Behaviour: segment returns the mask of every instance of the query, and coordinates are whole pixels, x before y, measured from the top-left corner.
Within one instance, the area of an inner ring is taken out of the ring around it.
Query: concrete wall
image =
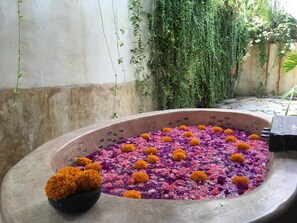
[[[281,95],[285,92],[290,89],[295,85],[297,85],[297,68],[296,68],[286,74],[282,69],[283,60],[279,62],[276,57],[278,49],[277,44],[272,44],[267,47],[268,56],[268,62],[262,68],[259,61],[259,52],[255,47],[251,47],[249,52],[250,56],[244,61],[243,65],[243,69],[237,89],[237,95],[243,96],[258,95],[264,93]]]
[[[19,160],[37,147],[49,140],[64,134],[72,130],[109,119],[115,114],[119,117],[138,113],[141,99],[137,91],[133,72],[135,68],[130,64],[131,50],[135,45],[129,19],[128,0],[99,0],[100,6],[97,0],[24,0],[21,4],[21,12],[24,16],[21,26],[21,32],[22,52],[21,61],[23,76],[20,80],[20,89],[14,112],[10,112],[13,101],[12,89],[16,85],[18,52],[18,30],[17,1],[0,0],[0,28],[1,32],[0,39],[0,182],[7,171]],[[145,110],[153,110],[154,106],[152,100],[147,100]],[[110,89],[116,87],[115,81],[117,85],[116,95]],[[123,58],[123,63],[118,63],[119,58]],[[120,46],[121,41],[124,45]],[[123,34],[120,29],[124,30]]]

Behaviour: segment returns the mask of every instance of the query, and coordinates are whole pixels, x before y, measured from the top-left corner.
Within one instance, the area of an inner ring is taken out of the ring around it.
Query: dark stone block
[[[272,121],[272,125],[270,133],[269,142],[269,150],[272,152],[293,151],[297,151],[297,116],[275,116]]]

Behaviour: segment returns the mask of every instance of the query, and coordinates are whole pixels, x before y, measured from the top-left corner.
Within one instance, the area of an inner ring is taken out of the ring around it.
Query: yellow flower
[[[128,190],[130,191],[126,191],[123,195],[123,197],[128,198],[141,199],[142,195],[141,197],[141,193],[135,190]]]
[[[192,146],[196,146],[200,145],[200,140],[196,138],[194,138],[190,140],[190,145]]]
[[[176,153],[182,153],[186,155],[186,151],[180,148],[175,149],[172,153],[174,155]]]
[[[177,161],[186,160],[186,154],[182,152],[177,152],[175,153],[174,153],[172,157],[173,157],[173,160]]]
[[[234,136],[228,136],[225,138],[225,142],[236,142],[237,140],[238,139]]]
[[[204,125],[199,125],[196,127],[200,130],[205,130],[206,128],[206,126]]]
[[[194,137],[194,134],[191,132],[184,132],[183,135],[183,137]]]
[[[259,140],[260,138],[260,136],[256,134],[252,134],[248,137],[252,140]]]
[[[232,178],[232,183],[236,185],[236,187],[239,183],[246,186],[250,183],[249,182],[248,178],[247,178],[243,176],[236,176]]]
[[[213,128],[212,126],[212,131],[215,132],[222,132],[222,128],[218,126],[214,126]]]
[[[75,176],[75,183],[77,187],[78,188],[76,188],[78,192],[83,192],[90,191],[96,189],[100,187],[102,183],[102,179],[98,171],[90,169],[90,170],[81,171],[80,173]]]
[[[149,179],[149,177],[146,173],[142,172],[136,172],[132,174],[132,178],[135,184],[136,183],[146,183]]]
[[[192,172],[192,173],[190,177],[191,179],[197,182],[198,181],[205,181],[209,178],[208,177],[204,171],[196,171]]]
[[[154,147],[149,147],[145,149],[144,153],[147,155],[152,155],[150,154],[155,155],[158,153],[158,150]]]
[[[147,133],[143,133],[145,134],[141,134],[141,137],[144,139],[150,139],[150,135]]]
[[[61,174],[57,174],[49,178],[46,185],[45,190],[46,195],[48,198],[56,201],[67,197],[70,195],[74,194],[76,190],[76,185],[74,181],[73,182],[73,177],[68,174],[64,173],[64,174],[59,173]]]
[[[155,163],[159,161],[159,157],[155,155],[148,155],[147,160],[149,163]]]
[[[92,169],[92,170],[101,171],[102,170],[102,166],[97,162],[93,162],[95,163],[91,163],[85,166],[86,171],[87,170]]]
[[[239,153],[234,153],[236,154],[232,154],[230,157],[231,160],[237,162],[243,162],[245,160],[245,156],[244,158],[243,154]]]
[[[76,164],[80,166],[86,166],[86,165],[91,163],[92,162],[89,158],[85,157],[81,157],[76,160]]]
[[[70,177],[73,177],[78,173],[82,171],[77,167],[73,167],[67,166],[62,168],[55,174],[69,174]]]
[[[166,127],[161,130],[164,132],[171,132],[171,128],[168,128]]]
[[[162,139],[163,142],[172,142],[172,138],[168,136],[163,136]]]
[[[146,169],[148,165],[149,164],[145,161],[143,160],[139,160],[134,163],[134,168],[137,169]]]
[[[251,147],[250,146],[248,143],[242,142],[238,142],[236,146],[237,146],[238,149],[243,150],[247,150]]]
[[[186,130],[187,126],[185,125],[181,125],[177,128],[180,130]]]
[[[135,150],[135,146],[132,144],[126,144],[122,147],[122,151],[125,152],[130,152]]]
[[[235,132],[231,129],[226,129],[225,131],[224,129],[224,134],[233,134]]]

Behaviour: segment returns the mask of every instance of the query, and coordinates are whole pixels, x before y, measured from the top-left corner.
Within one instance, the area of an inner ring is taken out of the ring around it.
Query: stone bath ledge
[[[49,177],[53,175],[56,170],[71,163],[75,157],[89,154],[98,149],[98,145],[104,146],[122,138],[130,137],[144,131],[149,131],[170,125],[175,126],[181,124],[215,124],[227,127],[241,128],[259,134],[263,127],[270,127],[270,118],[262,117],[255,113],[231,110],[201,109],[181,109],[175,110],[159,111],[136,115],[94,125],[74,131],[44,144],[16,164],[6,175],[2,183],[1,192],[2,211],[4,223],[59,223],[68,222],[91,223],[96,222],[105,223],[122,222],[120,223],[147,222],[160,222],[189,223],[193,222],[216,223],[268,222],[278,216],[287,209],[296,198],[297,172],[297,152],[270,154],[271,161],[270,172],[264,183],[256,189],[239,197],[213,200],[192,201],[186,200],[139,200],[122,198],[103,194],[94,206],[86,212],[79,214],[66,214],[58,212],[50,206],[44,192],[45,185]]]

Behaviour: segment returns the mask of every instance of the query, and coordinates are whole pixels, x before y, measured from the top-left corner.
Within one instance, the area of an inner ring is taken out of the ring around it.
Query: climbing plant
[[[18,25],[18,49],[17,68],[17,78],[15,87],[13,89],[13,101],[11,111],[13,111],[16,105],[17,100],[19,93],[19,89],[20,81],[23,75],[22,68],[22,37],[21,28],[21,24],[23,20],[24,16],[21,11],[21,5],[23,2],[23,0],[17,0],[17,7]]]
[[[146,14],[143,8],[142,1],[140,0],[129,0],[128,4],[128,8],[130,13],[130,21],[133,27],[134,45],[133,49],[131,49],[132,55],[131,62],[134,66],[134,75],[136,79],[136,84],[138,91],[140,94],[140,102],[139,111],[142,112],[145,110],[145,105],[151,94],[150,91],[150,82],[151,78],[150,74],[146,70],[147,58],[148,50],[147,45],[144,41],[144,35],[142,26],[145,18],[146,20]]]
[[[179,0],[175,1],[167,0],[154,0],[154,11],[151,17],[150,31],[151,33],[151,54],[150,67],[155,81],[156,89],[156,95],[159,107],[163,109],[171,108],[194,107],[209,107],[219,100],[232,96],[240,70],[240,61],[245,54],[249,41],[247,30],[244,20],[240,16],[242,12],[240,1],[225,1],[215,0],[211,1],[201,0]]]

